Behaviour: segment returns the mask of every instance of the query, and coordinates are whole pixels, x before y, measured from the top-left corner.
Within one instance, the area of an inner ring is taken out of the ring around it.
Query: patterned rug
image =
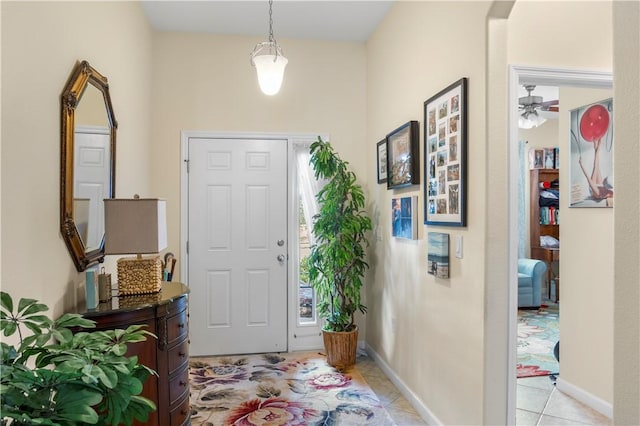
[[[559,365],[553,353],[554,347],[559,340],[559,312],[557,306],[544,306],[537,310],[518,310],[517,378],[559,374]]]
[[[218,357],[194,357],[190,359],[190,370],[192,425],[238,425],[243,426],[266,425],[393,425],[394,423],[376,396],[354,366],[342,373],[327,365],[325,356],[316,352],[295,353],[249,355]]]

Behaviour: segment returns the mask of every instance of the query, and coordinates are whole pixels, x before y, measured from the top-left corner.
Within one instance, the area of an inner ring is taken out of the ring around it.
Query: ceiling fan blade
[[[548,107],[560,104],[558,99],[555,100],[546,101],[542,102],[539,102],[539,105],[544,107]]]

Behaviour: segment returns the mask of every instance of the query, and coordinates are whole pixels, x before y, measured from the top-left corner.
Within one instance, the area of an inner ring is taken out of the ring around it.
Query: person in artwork
[[[591,175],[589,175],[582,162],[582,157],[579,158],[578,163],[589,185],[591,195],[594,200],[598,200],[613,199],[613,186],[609,177],[602,177],[599,161],[599,152],[601,148],[601,139],[598,139],[593,141],[594,153],[594,161]]]

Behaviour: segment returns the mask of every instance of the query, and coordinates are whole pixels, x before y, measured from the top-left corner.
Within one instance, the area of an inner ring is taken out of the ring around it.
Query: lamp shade
[[[166,200],[158,199],[137,199],[104,199],[105,213],[105,254],[143,254],[158,253],[167,247]]]
[[[285,68],[288,62],[288,61],[283,55],[267,54],[255,56],[253,60],[257,73],[259,84],[262,92],[267,95],[273,95],[278,93],[282,85]]]

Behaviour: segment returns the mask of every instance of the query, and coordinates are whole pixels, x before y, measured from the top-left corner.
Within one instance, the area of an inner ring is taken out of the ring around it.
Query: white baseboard
[[[556,385],[557,389],[595,410],[607,417],[611,419],[613,418],[613,408],[612,404],[588,392],[583,389],[568,382],[560,377],[557,378]]]
[[[366,351],[376,363],[379,367],[413,407],[426,423],[430,425],[441,425],[443,424],[417,397],[395,373],[392,369],[370,346],[366,345]]]

